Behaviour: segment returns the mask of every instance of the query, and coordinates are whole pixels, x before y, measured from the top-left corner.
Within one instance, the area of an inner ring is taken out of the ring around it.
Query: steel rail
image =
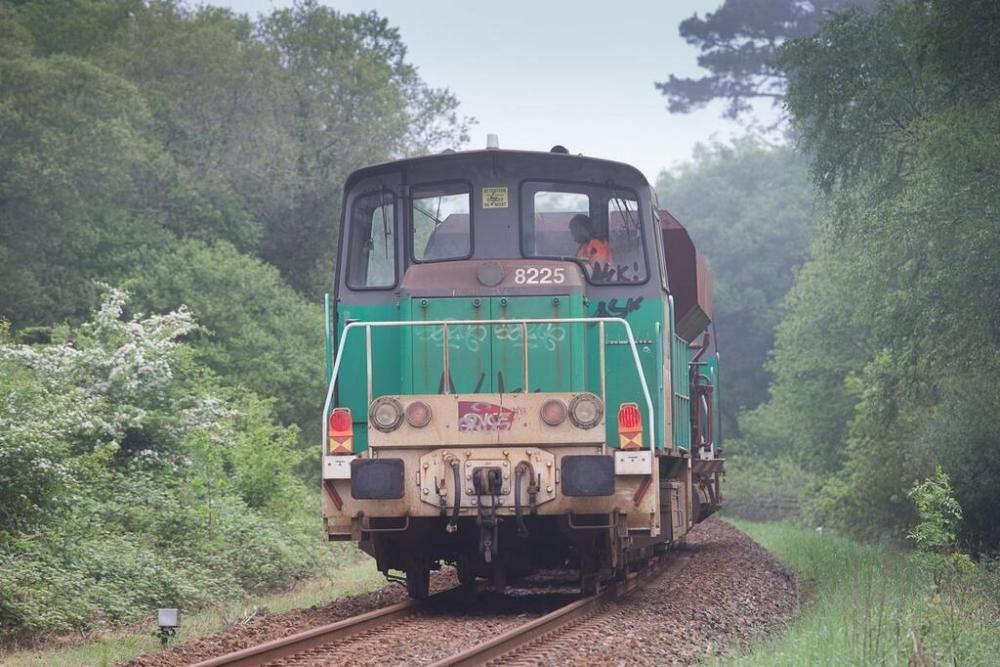
[[[663,568],[667,554],[653,560],[647,568],[640,572],[630,574],[624,582],[616,582],[600,593],[574,601],[556,610],[454,655],[432,663],[429,667],[472,667],[496,661],[537,641],[550,634],[601,612],[606,604],[626,596],[654,577],[664,574],[666,570],[682,568],[690,557],[674,554]]]
[[[192,667],[252,667],[277,662],[321,646],[325,646],[365,632],[378,629],[420,611],[428,602],[440,600],[459,589],[451,589],[437,593],[423,601],[409,600],[356,616],[196,663]],[[633,573],[623,582],[616,582],[598,594],[575,600],[551,612],[459,653],[434,663],[432,667],[479,665],[511,653],[559,629],[600,612],[605,604],[629,594],[647,580],[661,573],[662,556],[640,573]],[[685,563],[688,557],[674,555],[668,565]]]
[[[315,647],[338,641],[369,630],[376,629],[404,617],[411,615],[420,609],[422,601],[414,600],[407,600],[403,602],[298,633],[197,663],[193,667],[247,667],[261,665],[303,652]],[[434,598],[450,591],[445,591],[431,597]]]

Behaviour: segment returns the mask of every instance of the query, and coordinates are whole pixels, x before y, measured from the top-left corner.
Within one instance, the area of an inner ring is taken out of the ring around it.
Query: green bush
[[[185,241],[154,255],[147,264],[134,270],[125,284],[134,295],[133,307],[152,312],[164,312],[185,305],[196,314],[203,329],[190,340],[198,358],[229,385],[246,388],[263,396],[275,396],[275,410],[282,421],[304,427],[313,444],[318,442],[321,401],[317,398],[323,395],[322,338],[322,312],[320,304],[309,304],[285,283],[275,268],[242,254],[226,242]]]
[[[0,492],[3,503],[0,525],[0,637],[35,631],[83,630],[102,623],[131,621],[160,606],[196,607],[217,600],[287,585],[333,566],[332,550],[320,540],[318,503],[293,473],[302,454],[295,448],[297,429],[275,423],[271,403],[245,390],[225,388],[201,365],[185,339],[199,328],[185,308],[163,315],[125,317],[126,295],[112,290],[91,320],[78,328],[57,331],[57,342],[29,347],[0,339]]]
[[[761,459],[745,453],[729,457],[723,489],[724,497],[724,508],[726,515],[753,521],[765,521],[787,519],[802,519],[809,516],[813,496],[819,485],[819,479],[786,457],[778,459]]]

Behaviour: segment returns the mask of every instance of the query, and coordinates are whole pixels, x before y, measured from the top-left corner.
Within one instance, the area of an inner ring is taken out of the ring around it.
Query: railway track
[[[197,663],[194,667],[238,667],[264,665],[323,665],[360,664],[369,655],[372,664],[384,664],[395,657],[400,664],[429,664],[435,667],[482,665],[528,655],[536,648],[543,653],[546,640],[582,622],[600,615],[606,608],[660,574],[684,568],[689,555],[673,554],[653,561],[641,571],[630,575],[626,581],[613,583],[596,595],[575,598],[552,609],[538,611],[515,609],[516,614],[497,612],[497,618],[482,615],[483,607],[474,608],[478,615],[470,615],[460,602],[463,598],[460,589],[453,589],[436,594],[424,601],[411,600]],[[479,626],[479,634],[491,637],[466,648],[470,638],[449,631],[449,624],[455,628]],[[397,647],[394,656],[376,655],[387,647]],[[456,649],[441,657],[441,643]],[[428,639],[437,644],[432,649],[425,646]],[[529,621],[520,620],[526,615],[534,615]]]

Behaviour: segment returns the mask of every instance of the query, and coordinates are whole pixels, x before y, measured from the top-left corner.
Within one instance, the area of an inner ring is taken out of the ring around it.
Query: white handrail
[[[588,318],[545,318],[477,320],[439,320],[405,321],[349,322],[344,328],[338,347],[333,369],[324,404],[322,433],[324,434],[324,452],[329,438],[328,425],[328,417],[345,345],[349,332],[355,328],[365,328],[370,337],[370,327],[439,326],[470,325],[522,324],[525,328],[530,324],[561,323],[617,323],[622,325],[626,332],[633,359],[643,392],[649,417],[650,439],[650,449],[655,449],[655,417],[653,403],[639,357],[636,342],[630,325],[624,318],[608,317],[592,317]],[[446,355],[448,342],[446,336],[444,343]],[[449,384],[449,378],[445,376],[444,383]],[[373,383],[369,380],[369,393]],[[604,354],[602,339],[601,356]],[[369,351],[367,363],[371,363]],[[529,344],[525,336],[524,345]],[[601,400],[607,400],[604,395]]]

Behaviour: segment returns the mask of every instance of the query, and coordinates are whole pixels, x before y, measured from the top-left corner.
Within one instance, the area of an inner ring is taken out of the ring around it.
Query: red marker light
[[[642,448],[642,419],[637,403],[621,403],[618,414],[619,448],[625,450]]]
[[[331,412],[329,420],[330,430],[331,434],[338,434],[352,431],[352,420],[349,408],[336,408]]]
[[[335,408],[331,413],[328,420],[328,446],[330,454],[353,454],[353,420],[349,408]]]
[[[641,416],[637,404],[633,403],[625,403],[620,406],[618,417],[619,429],[623,430],[632,431],[641,428]]]

